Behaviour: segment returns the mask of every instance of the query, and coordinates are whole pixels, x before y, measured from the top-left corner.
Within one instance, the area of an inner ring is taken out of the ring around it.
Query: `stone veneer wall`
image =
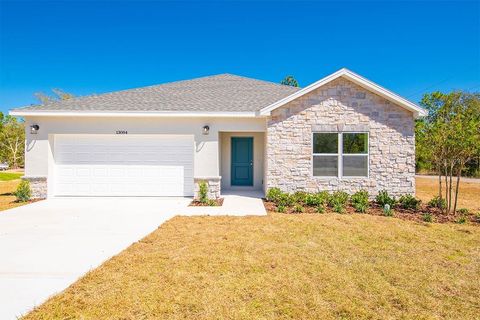
[[[267,188],[278,187],[284,191],[292,192],[302,190],[310,192],[341,190],[352,193],[364,188],[373,196],[383,189],[394,195],[415,194],[415,154],[414,121],[412,113],[378,96],[343,78],[339,78],[324,86],[273,111],[268,121],[267,136]],[[337,131],[369,131],[370,174],[368,178],[320,178],[312,176],[312,132],[329,131],[333,129]]]
[[[43,199],[47,198],[47,178],[45,177],[22,177],[23,180],[25,180],[29,181],[32,195],[32,199]]]
[[[199,197],[199,184],[201,181],[205,181],[207,183],[208,187],[208,198],[211,199],[216,199],[220,198],[221,184],[221,177],[203,177],[199,178],[194,178],[194,199],[198,199]]]

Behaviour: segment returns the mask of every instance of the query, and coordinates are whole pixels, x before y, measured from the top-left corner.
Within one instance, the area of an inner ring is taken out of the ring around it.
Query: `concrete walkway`
[[[263,192],[259,191],[226,191],[221,195],[224,199],[223,205],[220,207],[188,207],[185,211],[180,213],[182,215],[231,215],[235,216],[256,215],[267,215],[261,198],[263,197]]]
[[[63,290],[88,271],[98,266],[130,245],[149,234],[165,221],[176,215],[257,215],[266,214],[259,193],[245,193],[241,195],[226,195],[223,207],[187,207],[192,199],[186,198],[55,198],[0,212],[0,319],[15,319],[43,302],[50,296]]]

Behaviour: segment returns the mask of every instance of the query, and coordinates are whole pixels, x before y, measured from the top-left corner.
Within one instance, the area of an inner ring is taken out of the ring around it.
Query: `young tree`
[[[439,175],[439,197],[443,200],[442,177],[444,178],[445,190],[446,212],[456,211],[459,187],[461,175],[466,165],[478,152],[478,146],[480,142],[480,95],[461,92],[453,92],[446,94],[436,92],[423,96],[421,103],[430,113],[422,125],[417,125],[418,144],[422,145],[419,149],[434,165]],[[456,178],[455,192],[453,195],[453,178],[454,174]]]
[[[8,163],[11,168],[17,168],[24,165],[24,161],[25,131],[23,122],[18,121],[16,118],[9,116],[5,116],[2,114],[0,118],[1,119],[0,130],[0,161]]]
[[[298,81],[292,76],[291,75],[287,75],[280,83],[280,84],[289,86],[298,87],[299,87]]]

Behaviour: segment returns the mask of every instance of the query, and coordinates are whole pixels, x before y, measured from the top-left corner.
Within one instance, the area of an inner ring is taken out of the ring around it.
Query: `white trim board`
[[[260,110],[260,115],[267,116],[274,110],[328,83],[340,77],[342,77],[351,81],[365,89],[378,95],[414,113],[415,118],[427,116],[427,111],[415,104],[388,90],[375,83],[372,82],[345,68],[342,68],[336,72],[302,89],[289,96],[274,103]]]
[[[60,117],[65,116],[69,117],[73,116],[78,117],[78,116],[89,117],[228,117],[251,118],[259,117],[256,112],[182,112],[166,111],[152,112],[144,111],[146,112],[110,111],[90,111],[86,112],[80,111],[66,111],[28,110],[23,111],[20,109],[10,111],[10,116],[41,116]]]

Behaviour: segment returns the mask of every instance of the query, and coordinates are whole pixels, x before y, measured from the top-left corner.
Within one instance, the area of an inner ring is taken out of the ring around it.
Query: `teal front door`
[[[253,137],[231,137],[231,186],[253,186]]]

